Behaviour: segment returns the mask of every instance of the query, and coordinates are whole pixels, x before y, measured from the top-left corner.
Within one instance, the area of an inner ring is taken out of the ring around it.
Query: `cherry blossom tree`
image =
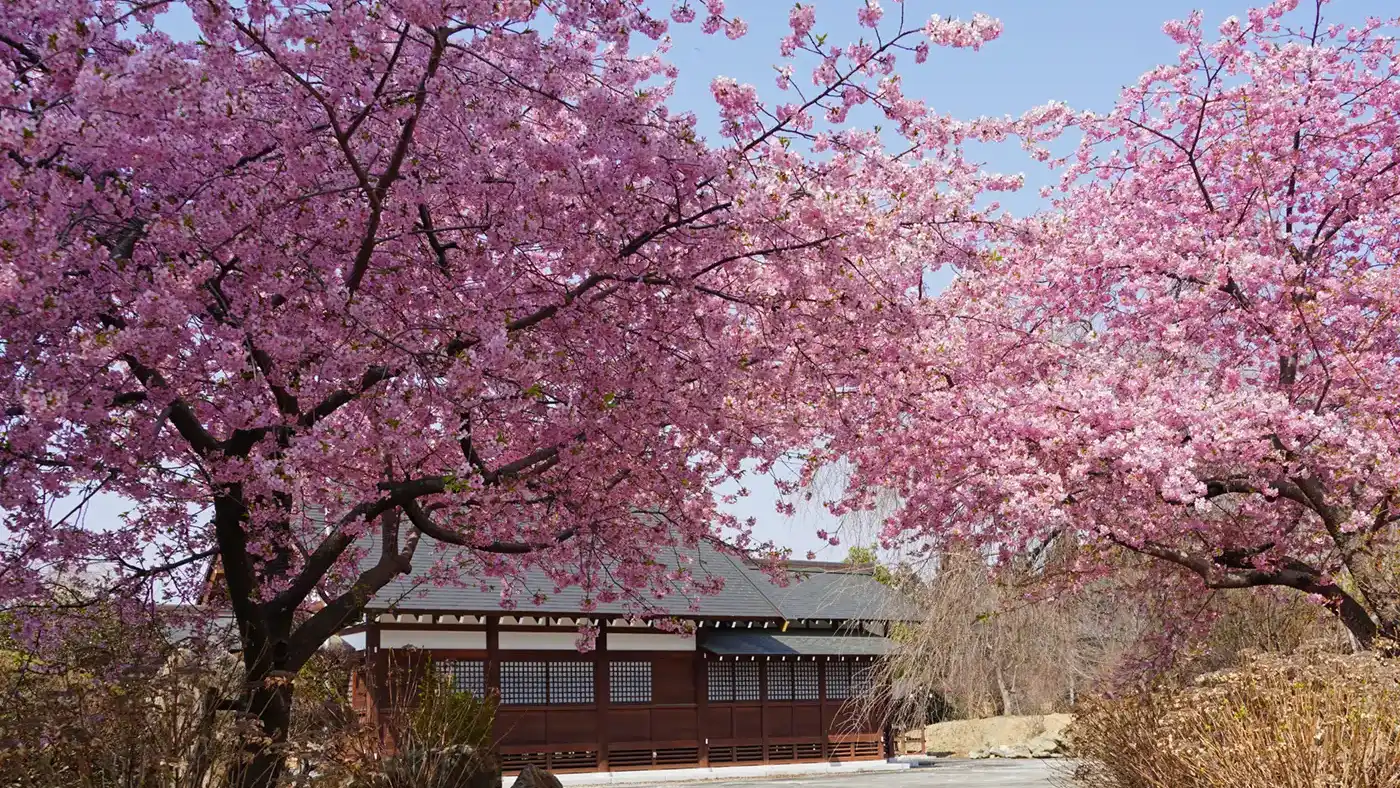
[[[1090,570],[1094,553],[1126,549],[1184,569],[1208,589],[1278,586],[1296,589],[1332,609],[1362,645],[1377,647],[1400,636],[1400,590],[1396,549],[1400,531],[1400,191],[1400,56],[1394,20],[1343,26],[1324,19],[1325,4],[1281,0],[1205,32],[1200,15],[1164,27],[1182,47],[1180,59],[1146,73],[1106,115],[1057,116],[1084,133],[1082,145],[1066,161],[1052,210],[1018,223],[1015,240],[993,245],[937,303],[921,338],[851,402],[849,430],[826,449],[859,467],[839,508],[863,506],[881,486],[899,492],[903,506],[882,531],[886,542],[914,539],[934,546],[965,537],[1009,556],[1070,532],[1090,547],[1081,570]]]
[[[77,0],[17,0],[6,7],[0,50],[8,93],[0,112],[0,499],[7,535],[0,557],[0,599],[36,598],[48,574],[103,564],[113,593],[191,592],[214,559],[242,640],[248,689],[237,705],[259,718],[267,741],[253,744],[245,780],[266,784],[277,776],[295,672],[330,635],[356,619],[374,592],[418,563],[443,583],[502,578],[508,603],[522,570],[538,567],[558,586],[581,585],[593,602],[645,606],[654,595],[713,587],[690,569],[656,563],[657,548],[724,533],[738,548],[756,550],[748,526],[717,511],[714,489],[832,432],[844,358],[870,338],[902,332],[928,265],[970,261],[985,225],[979,194],[1016,185],[963,162],[958,146],[997,127],[943,119],[903,93],[896,60],[923,62],[931,45],[977,47],[1000,30],[991,19],[910,21],[867,1],[849,45],[819,35],[811,7],[795,5],[776,71],[782,102],[769,106],[754,87],[719,78],[712,86],[724,138],[700,139],[694,115],[668,109],[675,70],[664,61],[667,24],[698,20],[704,32],[741,36],[745,26],[716,0],[684,0],[658,16],[641,0],[501,0],[188,3],[199,39],[174,41],[155,21],[176,4]],[[96,522],[84,514],[99,494],[129,502],[120,522]],[[470,547],[473,563],[445,565],[435,546]]]

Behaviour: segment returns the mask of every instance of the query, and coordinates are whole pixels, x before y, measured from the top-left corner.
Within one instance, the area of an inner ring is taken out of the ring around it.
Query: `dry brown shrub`
[[[1074,781],[1088,788],[1395,788],[1400,785],[1400,664],[1371,654],[1342,656],[1323,648],[1283,656],[1273,655],[1252,657],[1239,669],[1201,676],[1192,686],[1162,687],[1122,699],[1083,703],[1071,731],[1073,751],[1082,761]]]
[[[494,696],[482,698],[454,690],[447,679],[433,670],[429,661],[389,666],[392,677],[386,690],[388,710],[376,721],[360,720],[333,713],[321,736],[303,736],[301,755],[314,766],[312,784],[318,788],[499,788],[500,771],[493,753],[493,727],[496,704]],[[328,686],[345,686],[331,681]]]
[[[892,711],[897,728],[917,727],[934,721],[1008,715],[1036,715],[1069,711],[1081,694],[1099,691],[1112,678],[1139,641],[1146,622],[1136,604],[1101,585],[1069,590],[1057,588],[1044,567],[1010,566],[996,568],[974,551],[951,551],[942,555],[926,579],[900,585],[900,590],[919,612],[918,620],[895,626],[896,651],[881,664],[882,680],[894,688],[899,702]]]

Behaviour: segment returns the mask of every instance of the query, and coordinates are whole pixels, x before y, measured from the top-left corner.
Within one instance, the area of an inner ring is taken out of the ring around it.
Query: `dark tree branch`
[[[302,414],[299,423],[302,428],[308,428],[345,405],[357,399],[381,382],[394,378],[397,373],[385,366],[373,366],[365,371],[354,389],[339,389],[329,395],[311,410]]]
[[[413,112],[403,124],[398,140],[385,169],[376,181],[372,191],[367,195],[371,209],[356,257],[347,276],[346,283],[349,296],[352,300],[360,286],[378,242],[377,235],[389,189],[398,179],[428,97],[428,85],[437,73],[448,38],[448,31],[444,29],[432,30],[433,44],[424,73],[418,82],[413,101]]]
[[[1314,567],[1295,558],[1285,557],[1276,562],[1276,568],[1255,568],[1252,560],[1270,547],[1229,550],[1212,553],[1191,552],[1149,542],[1135,543],[1110,535],[1111,540],[1129,550],[1167,561],[1187,569],[1199,576],[1209,589],[1236,589],[1267,586],[1282,586],[1321,596],[1327,600],[1328,605],[1364,647],[1370,648],[1378,634],[1378,627],[1362,604],[1337,584],[1323,581],[1321,572]]]
[[[175,399],[168,407],[171,422],[179,433],[199,455],[206,456],[220,449],[222,445],[207,430],[201,423],[191,407],[183,399]],[[160,373],[144,364],[132,354],[124,354],[121,358],[125,362],[139,382],[151,393],[169,387]]]
[[[403,501],[399,496],[388,496],[380,499],[360,503],[340,518],[330,532],[306,558],[297,576],[287,588],[269,603],[272,608],[286,611],[295,610],[317,586],[354,541],[350,528],[357,520],[368,520],[387,515]],[[395,550],[398,544],[396,538],[392,545]]]
[[[518,542],[502,542],[478,543],[472,541],[466,536],[436,524],[416,501],[406,501],[403,509],[416,530],[438,541],[470,548],[482,552],[516,555],[531,553],[550,548],[574,538],[577,534],[577,530],[573,528],[563,530],[554,535],[551,540],[536,543]]]
[[[117,562],[130,571],[127,580],[142,579],[170,572],[188,565],[219,555],[219,550],[216,546],[203,551],[192,554],[184,558],[153,567],[139,567],[118,557]]]
[[[299,669],[321,646],[326,640],[349,624],[358,616],[375,593],[397,576],[411,571],[413,557],[419,542],[418,531],[413,531],[408,537],[402,550],[395,553],[383,555],[377,563],[359,574],[349,590],[329,602],[299,626],[289,640],[287,651],[287,667],[292,670]]]
[[[436,258],[438,268],[444,277],[450,277],[451,273],[447,253],[450,250],[459,248],[458,244],[454,242],[444,244],[440,240],[434,227],[427,204],[419,204],[418,209],[420,225]]]
[[[14,50],[28,63],[30,67],[42,73],[49,73],[49,69],[44,63],[42,57],[31,48],[22,42],[4,34],[0,34],[0,42],[8,46]]]

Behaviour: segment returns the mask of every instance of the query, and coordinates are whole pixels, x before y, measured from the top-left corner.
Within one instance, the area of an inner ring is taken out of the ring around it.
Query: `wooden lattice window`
[[[843,661],[828,661],[825,665],[826,679],[825,690],[827,699],[844,699],[849,697],[850,687],[850,664]]]
[[[820,699],[819,688],[819,671],[818,664],[814,661],[806,661],[793,664],[793,700],[816,700]]]
[[[873,692],[876,674],[876,666],[872,663],[854,663],[851,668],[851,675],[849,696],[859,698]]]
[[[738,701],[755,701],[760,699],[759,666],[757,662],[736,662],[733,667],[733,700]]]
[[[507,661],[500,664],[500,697],[503,705],[543,705],[548,703],[548,662],[527,662]]]
[[[712,702],[728,702],[734,699],[734,690],[732,668],[734,663],[718,662],[709,662],[707,668],[707,676],[708,700]]]
[[[594,702],[594,668],[592,663],[578,661],[548,662],[549,686],[548,696],[550,704],[590,704]]]
[[[652,663],[644,661],[610,662],[609,683],[610,701],[615,704],[638,703],[649,703],[652,699]]]
[[[593,666],[591,662],[576,661],[540,662],[509,661],[501,663],[500,685],[500,698],[503,705],[590,704],[594,702]]]
[[[766,666],[767,680],[767,699],[772,700],[792,700],[793,696],[792,673],[792,664],[787,662],[768,662]]]
[[[435,663],[439,673],[448,679],[453,690],[460,692],[465,692],[477,697],[483,697],[485,693],[485,662],[480,660],[446,660]]]

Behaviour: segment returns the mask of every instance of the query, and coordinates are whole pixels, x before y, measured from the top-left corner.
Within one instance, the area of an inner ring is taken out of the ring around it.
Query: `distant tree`
[[[889,568],[880,561],[876,546],[865,547],[861,546],[853,546],[848,549],[848,554],[842,563],[856,567],[869,568],[875,580],[886,585],[892,584],[894,580],[894,575]]]

